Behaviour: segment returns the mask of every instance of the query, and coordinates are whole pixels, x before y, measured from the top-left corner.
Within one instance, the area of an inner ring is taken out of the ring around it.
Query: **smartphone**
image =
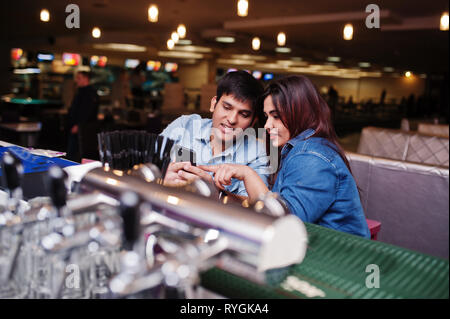
[[[191,162],[192,166],[196,166],[196,152],[188,148],[184,147],[180,145],[174,145],[174,148],[173,146],[175,161],[178,162]]]

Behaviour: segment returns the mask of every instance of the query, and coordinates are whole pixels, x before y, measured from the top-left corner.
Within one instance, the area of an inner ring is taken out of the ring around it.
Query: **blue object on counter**
[[[74,165],[79,165],[79,163],[74,162],[64,159],[31,154],[27,149],[16,146],[9,146],[7,147],[0,147],[0,158],[2,158],[4,152],[8,151],[18,158],[22,163],[24,170],[23,178],[21,182],[21,187],[23,191],[23,198],[26,200],[39,196],[50,196],[46,186],[45,177],[49,168],[53,165],[56,165],[62,168]],[[2,185],[2,180],[0,177],[0,189],[6,187],[6,185]],[[2,176],[2,172],[0,168],[0,176]]]
[[[20,159],[24,168],[24,174],[30,173],[43,172],[48,170],[52,165],[56,165],[62,168],[69,166],[80,164],[75,162],[55,157],[51,158],[44,156],[34,155],[29,152],[24,148],[16,146],[9,146],[7,147],[0,147],[0,158],[2,158],[4,153],[8,151]],[[2,175],[1,168],[0,170],[0,176]]]

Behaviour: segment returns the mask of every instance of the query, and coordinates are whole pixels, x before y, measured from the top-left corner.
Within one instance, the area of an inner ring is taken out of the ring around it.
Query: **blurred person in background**
[[[331,111],[331,120],[334,124],[335,121],[336,109],[338,102],[339,96],[337,91],[334,87],[333,85],[330,85],[328,92],[328,104]]]
[[[382,106],[384,106],[385,105],[386,91],[384,88],[381,93],[379,105]]]
[[[143,85],[145,81],[145,77],[142,73],[140,65],[132,71],[130,78],[131,84],[131,90],[133,98],[133,107],[138,108],[143,108],[144,106],[144,94]]]
[[[95,89],[90,84],[90,73],[85,71],[80,71],[76,73],[75,80],[77,90],[74,97],[68,112],[67,120],[68,140],[67,153],[66,157],[70,160],[80,162],[81,160],[81,154],[80,154],[78,137],[80,126],[85,123],[93,122],[97,121],[99,106],[99,99]]]

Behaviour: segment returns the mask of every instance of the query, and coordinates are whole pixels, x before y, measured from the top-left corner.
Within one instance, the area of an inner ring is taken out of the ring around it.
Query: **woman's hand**
[[[245,165],[233,164],[222,164],[218,165],[207,165],[198,166],[202,169],[214,173],[214,182],[216,186],[220,189],[224,190],[224,185],[231,185],[231,179],[234,178],[243,181],[247,192],[250,203],[256,202],[261,195],[267,193],[269,190],[255,170],[250,167]]]
[[[244,165],[234,164],[222,164],[218,165],[202,165],[198,167],[204,171],[213,172],[214,174],[214,182],[216,186],[220,189],[224,190],[224,185],[231,185],[231,179],[234,178],[243,181],[248,173],[249,167]]]

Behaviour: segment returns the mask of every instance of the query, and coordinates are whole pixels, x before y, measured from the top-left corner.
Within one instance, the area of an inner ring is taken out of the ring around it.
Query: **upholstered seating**
[[[438,136],[446,138],[449,138],[449,125],[437,124],[423,123],[419,123],[418,126],[418,133],[421,134],[434,136]]]
[[[367,155],[392,159],[403,161],[413,162],[439,166],[449,167],[449,139],[444,137],[424,135],[413,132],[406,132],[402,130],[387,129],[374,127],[365,127],[362,131],[358,148],[357,153]]]
[[[407,146],[406,156],[405,160],[409,162],[415,162],[433,165],[449,167],[449,139],[440,137],[432,136],[427,136],[418,134],[414,134],[409,138],[409,142]]]
[[[381,222],[382,226],[377,239],[381,241],[424,253],[445,258],[449,257],[449,172],[448,168],[364,155],[347,152],[353,174],[359,188],[363,207],[367,218]],[[395,143],[402,140],[400,135],[384,133],[392,138],[390,148]],[[385,149],[380,149],[385,153]]]

